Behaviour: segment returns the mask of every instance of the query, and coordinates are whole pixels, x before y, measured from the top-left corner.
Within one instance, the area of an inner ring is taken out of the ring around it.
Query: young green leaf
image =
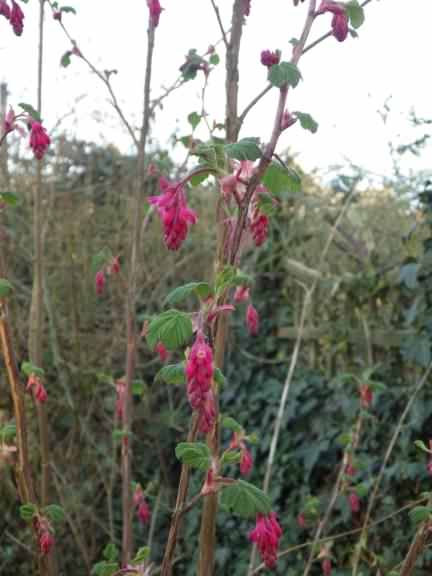
[[[16,206],[18,201],[18,197],[15,193],[11,192],[0,192],[0,203],[3,203],[10,206]]]
[[[226,382],[226,381],[225,377],[220,369],[216,367],[214,371],[214,379],[216,383],[220,386],[224,386]]]
[[[42,120],[39,113],[30,105],[22,102],[17,105],[25,112],[35,120],[38,122],[42,122]]]
[[[192,337],[193,331],[191,318],[188,314],[174,309],[170,309],[159,315],[150,322],[147,333],[147,340],[149,347],[153,350],[160,340],[169,350],[173,350],[188,343]]]
[[[104,559],[108,561],[109,562],[114,562],[118,559],[119,555],[118,549],[114,543],[108,543],[105,547],[102,554]]]
[[[15,437],[16,435],[16,425],[13,423],[9,423],[5,425],[0,429],[0,438],[4,441],[9,440]]]
[[[351,0],[345,4],[346,12],[350,21],[351,26],[356,29],[360,27],[364,22],[365,18],[364,11],[363,7],[359,4],[358,0]]]
[[[138,564],[142,563],[149,557],[150,553],[150,549],[148,546],[144,546],[139,548],[135,556],[130,563],[134,564]]]
[[[176,457],[184,463],[192,467],[202,470],[207,470],[211,464],[211,454],[207,445],[199,442],[184,442],[177,445],[175,451]]]
[[[91,574],[95,576],[111,576],[116,573],[119,569],[119,564],[116,562],[110,562],[102,561],[94,565],[92,569]]]
[[[304,113],[297,111],[293,113],[297,116],[303,129],[310,131],[312,133],[316,133],[318,129],[318,124],[309,113]]]
[[[210,56],[209,60],[210,64],[214,65],[215,66],[219,64],[220,60],[220,58],[217,53],[214,53]]]
[[[259,146],[259,138],[252,137],[250,138],[244,138],[235,143],[225,145],[225,151],[228,157],[239,160],[247,160],[254,161],[258,159],[263,155]]]
[[[5,298],[9,296],[13,290],[13,286],[12,285],[8,280],[4,279],[0,279],[0,298]]]
[[[417,446],[416,447],[425,452],[431,454],[432,452],[432,450],[429,449],[424,442],[420,440],[417,440],[413,443]]]
[[[61,12],[70,13],[72,13],[76,15],[76,9],[70,6],[62,6],[60,9]]]
[[[425,521],[429,520],[431,516],[432,512],[432,508],[425,506],[418,506],[414,508],[409,512],[409,515],[414,524],[418,524]]]
[[[65,68],[69,66],[71,63],[71,51],[67,50],[62,56],[60,61],[60,65]]]
[[[43,377],[45,374],[44,370],[38,367],[30,362],[23,362],[21,366],[21,370],[25,375],[29,376],[32,374],[34,374],[39,377]]]
[[[267,189],[272,193],[277,195],[285,192],[298,193],[301,189],[301,178],[295,171],[290,168],[279,165],[281,164],[271,163],[267,169],[262,180],[262,182]]]
[[[223,453],[221,460],[221,464],[235,464],[241,461],[241,455],[240,451],[239,451],[228,450]]]
[[[189,114],[187,118],[189,123],[191,124],[193,130],[197,129],[196,128],[199,124],[201,120],[201,115],[196,112],[193,112]]]
[[[292,86],[294,89],[298,84],[302,77],[300,71],[296,65],[290,62],[281,62],[281,63],[274,65],[270,68],[268,78],[270,83],[274,86],[280,88],[286,85]]]
[[[46,506],[43,510],[44,514],[53,522],[62,522],[64,519],[64,511],[62,507],[58,505],[54,504],[53,504]]]
[[[256,516],[257,513],[268,514],[271,510],[271,504],[267,495],[261,490],[252,484],[239,479],[236,483],[223,488],[221,499],[221,505],[227,510],[246,518]]]
[[[34,516],[37,512],[37,509],[35,505],[31,503],[26,503],[28,504],[21,505],[19,510],[20,512],[20,517],[27,522],[32,520]]]
[[[229,429],[235,432],[242,432],[243,428],[235,419],[229,416],[223,416],[221,422],[222,427],[225,428]]]
[[[155,378],[156,381],[163,381],[169,384],[180,385],[185,384],[186,380],[185,375],[185,366],[183,362],[176,364],[172,364],[164,366],[160,369]]]
[[[166,298],[164,304],[176,304],[181,301],[185,299],[192,294],[196,295],[200,300],[204,300],[209,297],[212,293],[212,289],[207,282],[190,282],[190,283],[180,286],[173,290]]]

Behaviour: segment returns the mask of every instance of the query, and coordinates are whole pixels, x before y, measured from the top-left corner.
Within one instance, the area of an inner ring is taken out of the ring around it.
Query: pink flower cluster
[[[151,516],[151,511],[149,506],[145,498],[144,493],[140,484],[137,484],[133,495],[133,503],[137,510],[137,514],[139,521],[143,524],[149,523]]]
[[[120,261],[118,256],[113,257],[110,263],[102,268],[96,273],[95,278],[95,283],[96,295],[101,296],[105,290],[106,280],[106,275],[111,276],[116,275],[120,273]]]
[[[149,9],[150,17],[151,22],[153,27],[155,28],[157,27],[159,23],[160,15],[163,9],[160,4],[159,0],[147,0],[147,4]]]
[[[359,393],[360,391],[360,397],[361,407],[365,409],[368,409],[373,399],[373,393],[371,389],[367,384],[362,384],[364,385],[360,386]]]
[[[344,6],[338,2],[329,0],[322,0],[321,4],[317,12],[317,15],[329,12],[333,14],[332,22],[331,23],[333,34],[339,42],[343,42],[347,38],[348,34],[348,16],[346,10]]]
[[[247,328],[251,336],[257,335],[259,328],[259,315],[256,309],[251,302],[249,303],[246,310],[246,322]],[[238,286],[235,291],[233,297],[235,302],[247,302],[250,298],[250,291],[248,287],[244,286]]]
[[[47,518],[43,517],[38,517],[35,522],[38,536],[39,548],[42,556],[47,556],[51,551],[55,543],[54,537],[52,532],[52,528]]]
[[[47,400],[48,396],[45,388],[41,380],[37,375],[33,373],[28,378],[26,388],[27,391],[31,391],[35,400],[39,403],[43,403]]]
[[[186,238],[189,230],[189,225],[197,223],[197,214],[187,206],[185,193],[181,183],[174,182],[170,183],[167,179],[161,177],[159,183],[161,194],[157,196],[149,196],[148,202],[157,207],[164,229],[164,237],[165,243],[168,249],[173,250],[178,250]]]
[[[275,51],[273,52],[269,50],[265,50],[261,52],[260,61],[261,59],[261,64],[269,68],[274,65],[278,64],[280,61],[280,53],[279,51]]]
[[[24,14],[20,7],[15,0],[11,0],[11,8],[6,0],[0,0],[0,15],[4,16],[10,23],[14,32],[17,36],[21,35],[23,31],[24,19]]]
[[[282,535],[282,530],[279,524],[275,513],[271,513],[267,515],[259,514],[257,516],[255,529],[249,533],[249,540],[255,543],[257,546],[263,561],[268,568],[272,568],[276,565],[279,542]]]
[[[243,434],[240,434],[235,432],[232,439],[230,443],[230,449],[235,449],[239,448],[241,456],[240,461],[240,472],[243,476],[247,476],[251,472],[253,465],[253,458],[251,453],[246,445]]]
[[[197,411],[199,415],[199,430],[204,433],[208,433],[212,429],[216,417],[214,397],[211,387],[214,373],[213,354],[211,347],[206,342],[203,332],[199,331],[191,348],[187,361],[185,371],[187,382],[187,389],[188,399],[192,409]]]
[[[32,120],[30,123],[31,128],[30,135],[30,139],[29,144],[32,149],[35,156],[38,160],[42,160],[51,142],[50,138],[45,129],[40,122]]]

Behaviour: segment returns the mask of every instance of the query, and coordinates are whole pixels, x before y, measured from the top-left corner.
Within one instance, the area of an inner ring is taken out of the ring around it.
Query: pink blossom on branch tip
[[[35,156],[38,160],[42,160],[45,153],[51,142],[50,138],[45,129],[40,122],[35,121],[31,120],[30,124],[31,128],[29,144]]]
[[[234,294],[234,301],[237,302],[244,302],[250,299],[250,291],[249,287],[245,286],[238,286],[235,291]]]
[[[96,273],[95,278],[95,282],[96,294],[100,296],[101,295],[103,294],[105,288],[106,280],[105,274],[103,270],[100,270]]]
[[[280,61],[280,53],[278,50],[273,52],[269,50],[266,50],[262,51],[260,56],[261,64],[269,68],[274,65],[278,64]]]
[[[157,27],[159,23],[160,15],[163,9],[160,4],[159,0],[147,0],[147,4],[149,9],[150,15],[150,19],[153,27],[155,28]]]
[[[242,446],[241,452],[240,467],[240,471],[241,475],[245,476],[249,475],[253,467],[253,460],[252,455],[248,448],[244,445]]]
[[[6,0],[0,0],[0,15],[4,16],[7,20],[10,20],[10,16],[11,12],[10,8]]]
[[[249,540],[257,545],[259,551],[262,559],[266,566],[271,569],[276,565],[279,542],[282,535],[282,530],[279,524],[275,513],[271,513],[267,515],[257,514],[255,529],[249,533]]]
[[[348,24],[348,15],[344,6],[338,2],[327,0],[323,0],[316,14],[319,15],[328,12],[333,14],[331,25],[332,27],[333,34],[339,42],[343,42],[347,38],[349,29]]]
[[[258,313],[253,304],[249,304],[247,308],[246,315],[246,322],[248,330],[250,335],[254,336],[258,334],[259,326],[259,317]]]
[[[14,33],[18,36],[22,35],[23,30],[24,22],[24,14],[19,5],[13,0],[12,1],[12,8],[10,12],[10,22],[12,26]]]

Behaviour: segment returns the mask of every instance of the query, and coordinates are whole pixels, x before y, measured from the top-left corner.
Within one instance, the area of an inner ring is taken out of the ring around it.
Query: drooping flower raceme
[[[275,513],[271,513],[267,515],[258,514],[256,520],[256,528],[249,533],[249,540],[255,543],[257,546],[263,561],[268,568],[272,568],[276,565],[279,542],[282,535],[282,530],[279,524]]]
[[[190,225],[197,222],[197,214],[187,206],[185,193],[182,184],[175,182],[171,183],[161,176],[159,183],[161,194],[157,196],[152,196],[148,198],[148,202],[157,207],[164,229],[164,238],[167,248],[171,250],[178,250],[186,238]]]
[[[42,160],[45,153],[50,144],[50,138],[41,123],[33,120],[31,120],[30,123],[31,127],[30,138],[29,144],[32,149],[35,156],[38,160]]]
[[[140,484],[137,484],[133,495],[133,503],[136,508],[138,520],[143,524],[148,523],[151,517],[151,511],[149,506],[145,498],[144,493]]]
[[[257,335],[259,328],[259,317],[258,313],[253,304],[249,304],[247,308],[246,315],[246,322],[249,333],[253,336]]]
[[[55,542],[54,537],[52,532],[52,528],[47,518],[43,517],[39,517],[36,521],[36,528],[38,536],[39,546],[40,552],[42,556],[47,556],[51,551],[53,547]]]
[[[185,371],[187,382],[187,394],[191,407],[199,413],[199,428],[201,432],[206,433],[210,431],[213,425],[216,416],[214,398],[211,388],[214,371],[213,356],[213,352],[210,346],[206,342],[203,332],[199,331],[191,348],[187,361]]]
[[[348,32],[348,16],[346,10],[344,6],[338,2],[327,0],[323,0],[317,12],[317,15],[322,14],[326,12],[331,12],[333,15],[332,21],[331,23],[333,34],[339,42],[343,42],[347,38]]]
[[[10,22],[12,26],[14,33],[18,36],[22,35],[23,29],[24,14],[19,5],[13,0],[12,1],[12,8],[10,12]]]

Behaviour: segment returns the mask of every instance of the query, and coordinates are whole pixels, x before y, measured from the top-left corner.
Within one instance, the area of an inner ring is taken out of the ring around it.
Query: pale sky
[[[306,169],[325,168],[347,158],[373,172],[387,174],[391,166],[387,145],[389,139],[398,144],[397,134],[402,134],[402,143],[410,139],[409,110],[413,107],[419,116],[432,118],[431,40],[432,0],[375,0],[366,7],[366,22],[359,30],[359,37],[340,44],[332,37],[305,56],[299,64],[304,79],[289,97],[290,109],[308,112],[319,122],[319,131],[313,136],[296,125],[284,134],[278,151],[290,146]],[[148,9],[145,0],[71,0],[67,3],[76,7],[77,16],[64,14],[64,22],[87,57],[103,69],[118,69],[113,84],[127,116],[137,124],[141,114]],[[61,54],[70,47],[63,33],[47,9],[43,117],[49,130],[63,117],[62,127],[82,138],[115,143],[125,151],[129,146],[129,138],[111,108],[103,87],[79,59],[74,59],[70,67],[62,70],[59,65]],[[240,94],[240,109],[265,86],[266,72],[259,60],[262,49],[282,49],[284,59],[290,59],[291,52],[290,39],[299,35],[308,3],[294,9],[292,0],[252,0],[241,51]],[[154,69],[153,96],[160,95],[162,86],[173,82],[188,50],[195,47],[200,53],[221,37],[209,0],[160,0],[164,9],[157,32]],[[1,80],[9,82],[10,104],[22,101],[36,104],[37,0],[30,0],[29,5],[22,4],[26,17],[23,37],[17,38],[10,32],[7,20],[0,19]],[[166,100],[153,125],[153,137],[165,146],[174,130],[181,135],[188,134],[187,114],[200,110],[201,75]],[[251,113],[240,136],[259,136],[265,140],[269,137],[277,96],[275,89]],[[224,122],[224,64],[223,59],[210,78],[206,107],[211,121]],[[407,169],[432,168],[432,147],[428,148],[420,160],[407,162]],[[376,111],[390,95],[392,112],[389,124],[385,129]],[[311,39],[328,30],[331,16],[325,15],[316,20]],[[232,0],[218,0],[224,23],[228,29]],[[197,133],[197,137],[206,138],[205,131]],[[68,114],[74,106],[76,114]],[[221,44],[219,54],[224,57]]]

